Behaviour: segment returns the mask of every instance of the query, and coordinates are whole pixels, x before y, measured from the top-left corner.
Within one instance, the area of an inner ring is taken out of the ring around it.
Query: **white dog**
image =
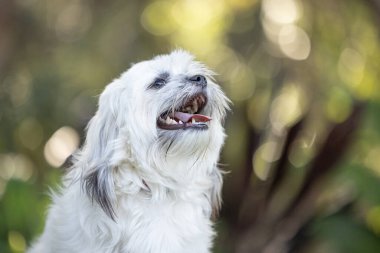
[[[178,50],[168,55],[157,56],[151,60],[136,64],[106,87],[100,97],[98,111],[89,123],[85,144],[75,156],[74,164],[64,179],[61,193],[53,195],[53,203],[49,211],[44,232],[31,248],[29,253],[209,253],[214,235],[211,217],[217,213],[220,206],[220,196],[222,177],[217,165],[219,155],[225,136],[222,124],[229,101],[213,79],[213,73],[186,52]]]

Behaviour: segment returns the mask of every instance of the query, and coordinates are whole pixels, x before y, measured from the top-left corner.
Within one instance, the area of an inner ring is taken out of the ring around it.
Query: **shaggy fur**
[[[211,218],[219,210],[222,177],[217,165],[219,155],[225,136],[222,124],[229,101],[214,81],[212,72],[186,52],[178,50],[168,55],[157,56],[151,60],[137,63],[106,87],[99,100],[98,110],[88,125],[86,140],[82,148],[75,155],[73,166],[64,178],[61,192],[53,195],[44,232],[28,251],[30,253],[183,253],[209,253],[214,235]],[[157,127],[157,118],[166,110],[173,110],[191,96],[197,93],[202,88],[188,81],[188,76],[201,75],[207,78],[207,86],[202,89],[207,95],[208,101],[202,113],[211,117],[207,130],[187,129],[173,130],[163,130]],[[166,79],[165,86],[158,88],[152,87],[153,80],[163,74]]]

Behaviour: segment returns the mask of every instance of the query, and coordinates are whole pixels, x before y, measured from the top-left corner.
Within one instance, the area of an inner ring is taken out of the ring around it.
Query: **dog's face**
[[[213,139],[224,139],[222,124],[228,104],[228,100],[213,79],[213,73],[202,64],[195,61],[193,56],[183,51],[174,51],[173,53],[156,57],[151,60],[138,63],[134,65],[109,87],[112,92],[110,99],[114,101],[119,101],[120,105],[113,108],[121,108],[113,113],[122,120],[119,127],[128,129],[129,135],[138,152],[142,150],[146,152],[152,151],[152,147],[170,152],[170,146],[176,149],[198,149],[208,146]]]
[[[134,98],[131,98],[144,109],[149,122],[144,123],[152,124],[152,116],[156,116],[154,120],[158,131],[163,130],[187,134],[184,130],[197,131],[208,130],[209,126],[212,122],[219,123],[224,116],[228,101],[224,94],[220,91],[219,86],[215,84],[212,77],[213,73],[202,64],[193,60],[193,56],[183,51],[176,51],[168,55],[158,56],[151,60],[139,63],[133,66],[124,76],[135,81],[129,83],[131,89],[134,93]]]

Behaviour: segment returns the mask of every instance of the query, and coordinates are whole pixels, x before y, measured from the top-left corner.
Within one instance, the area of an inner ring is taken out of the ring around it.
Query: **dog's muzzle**
[[[201,113],[207,103],[207,96],[203,93],[199,93],[186,100],[183,105],[173,111],[167,111],[160,115],[157,121],[157,125],[160,129],[169,130],[173,130],[186,129],[190,128],[195,129],[204,130],[208,129],[208,123],[211,119],[209,116],[203,115]]]

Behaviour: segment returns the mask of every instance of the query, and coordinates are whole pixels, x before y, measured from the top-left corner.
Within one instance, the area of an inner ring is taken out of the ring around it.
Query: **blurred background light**
[[[298,2],[294,0],[263,0],[262,3],[262,8],[264,17],[276,23],[281,24],[288,24],[296,22],[302,15],[302,10]]]
[[[267,89],[266,91],[255,92],[257,93],[253,96],[253,99],[249,102],[249,106],[247,108],[247,116],[251,125],[258,131],[262,131],[265,126],[267,118],[267,111],[268,105],[270,102],[270,93]]]
[[[376,207],[372,207],[368,212],[366,216],[366,218],[368,225],[376,234],[380,236],[380,206],[374,206]]]
[[[149,32],[155,35],[161,36],[166,35],[172,34],[177,28],[175,22],[174,24],[171,10],[173,7],[173,3],[165,0],[163,1],[155,1],[146,6],[141,16],[141,22],[144,28]]]
[[[62,165],[69,156],[78,148],[79,144],[79,136],[75,129],[65,126],[58,129],[49,139],[46,143],[44,149],[44,156],[46,160],[50,165],[54,167],[58,167]]]
[[[185,0],[183,1],[177,1],[172,8],[171,13],[176,21],[180,28],[186,30],[196,32],[200,29],[206,27],[216,18],[223,12],[224,5],[222,1],[208,0]]]
[[[309,37],[303,29],[294,25],[287,25],[282,27],[279,33],[278,39],[278,43],[282,52],[289,58],[295,60],[303,60],[307,59],[310,53],[311,49],[311,43]]]
[[[12,179],[16,179],[20,180],[25,181],[29,180],[33,174],[33,164],[31,160],[26,156],[22,154],[9,153],[7,154],[0,154],[0,178],[1,178],[6,182]]]
[[[80,39],[88,30],[91,26],[92,22],[92,15],[89,9],[84,0],[76,0],[67,2],[67,4],[63,5],[61,10],[56,18],[55,29],[57,37],[61,40],[67,42],[71,42]]]
[[[280,93],[280,95],[274,99],[271,106],[270,117],[270,121],[276,131],[280,133],[285,129],[283,128],[289,127],[295,123],[299,119],[303,113],[306,107],[306,97],[305,93],[301,90],[301,86],[297,84],[286,84]]]
[[[10,231],[8,234],[8,238],[9,244],[14,252],[24,252],[26,249],[26,243],[25,239],[23,235],[17,231]]]
[[[224,1],[212,0],[185,0],[183,1],[177,1],[174,5],[171,13],[178,26],[178,31],[171,37],[173,45],[180,45],[195,52],[202,57],[207,53],[218,47],[225,39],[225,32],[231,24],[232,20],[231,11],[226,5]]]
[[[339,77],[346,83],[350,86],[351,86],[355,87],[359,85],[363,79],[364,72],[365,66],[365,60],[363,56],[357,51],[351,48],[345,48],[342,52],[339,59],[338,65],[338,69]]]
[[[370,149],[367,155],[365,156],[364,163],[369,169],[373,170],[376,174],[380,176],[380,147],[378,146],[379,147],[374,147]]]
[[[262,180],[263,181],[267,180],[268,177],[270,172],[271,166],[272,168],[271,163],[275,162],[276,161],[280,158],[280,152],[281,144],[277,141],[267,141],[260,146],[255,153],[253,157],[253,165],[254,171],[258,178]]]
[[[352,102],[349,93],[343,89],[339,87],[334,86],[329,89],[329,92],[327,97],[327,101],[325,105],[325,109],[327,117],[332,121],[337,122],[343,122],[350,115],[352,108]]]

